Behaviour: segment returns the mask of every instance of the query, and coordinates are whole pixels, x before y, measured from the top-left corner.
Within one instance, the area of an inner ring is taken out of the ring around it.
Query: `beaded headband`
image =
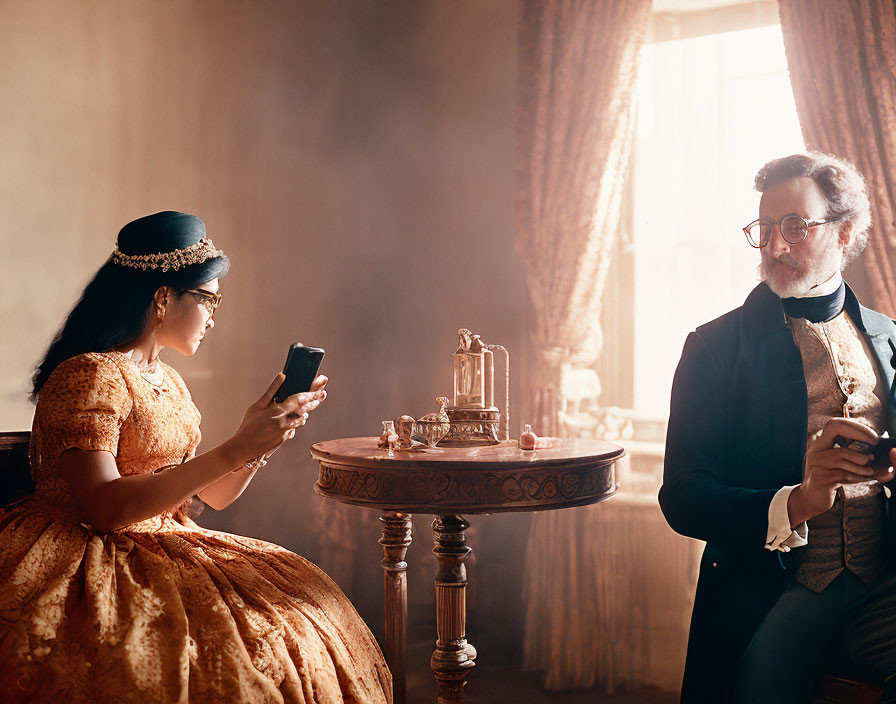
[[[184,267],[201,263],[213,258],[224,256],[223,250],[217,249],[210,238],[204,237],[197,242],[185,248],[173,251],[153,254],[130,255],[122,253],[117,247],[111,256],[113,262],[119,265],[140,270],[159,269],[166,273],[169,269],[176,270]]]

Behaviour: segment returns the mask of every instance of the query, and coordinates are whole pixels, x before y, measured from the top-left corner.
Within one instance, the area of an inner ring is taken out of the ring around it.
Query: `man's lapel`
[[[896,387],[893,382],[896,377],[896,325],[892,319],[880,313],[864,307],[855,296],[851,289],[847,285],[845,306],[850,316],[859,328],[864,331],[875,357],[887,391],[888,426],[892,437],[896,426]]]
[[[750,294],[744,305],[746,336],[755,338],[756,344],[749,346],[756,351],[756,357],[753,361],[757,381],[762,378],[766,406],[774,415],[775,419],[770,438],[775,453],[790,458],[794,474],[786,479],[790,483],[798,483],[801,479],[801,465],[806,443],[808,417],[806,381],[801,356],[782,308],[781,299],[770,290],[765,283],[760,283]]]

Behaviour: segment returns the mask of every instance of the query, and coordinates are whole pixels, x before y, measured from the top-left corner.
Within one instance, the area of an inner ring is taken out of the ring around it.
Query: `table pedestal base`
[[[393,704],[406,704],[406,634],[407,612],[407,563],[405,559],[408,548],[412,540],[412,529],[411,514],[393,512],[384,514],[379,518],[383,525],[382,536],[379,541],[383,548],[384,558],[380,561],[384,571],[384,605],[386,632],[386,651],[385,656],[393,677]]]
[[[436,647],[431,659],[431,666],[439,685],[438,704],[462,704],[464,700],[464,688],[469,672],[475,665],[476,650],[465,639],[465,619],[466,615],[465,592],[467,584],[466,573],[463,561],[472,550],[465,544],[465,531],[470,525],[459,515],[443,515],[436,518],[432,525],[435,535],[433,553],[439,562],[439,569],[435,580],[437,631]]]

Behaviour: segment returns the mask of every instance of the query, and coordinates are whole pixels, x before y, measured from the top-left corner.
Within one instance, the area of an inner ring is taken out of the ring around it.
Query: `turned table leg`
[[[437,516],[432,525],[436,536],[433,552],[438,560],[439,568],[435,581],[437,628],[438,639],[431,660],[431,666],[439,685],[438,704],[462,704],[467,676],[475,664],[476,650],[465,639],[465,606],[466,572],[463,561],[472,550],[465,545],[465,531],[470,524],[458,515]]]
[[[407,564],[405,557],[412,540],[411,514],[391,512],[382,515],[379,520],[383,523],[382,536],[379,541],[383,548],[384,558],[380,561],[384,571],[384,603],[386,638],[386,651],[385,656],[393,677],[393,696],[394,704],[406,704],[406,633],[407,611]]]

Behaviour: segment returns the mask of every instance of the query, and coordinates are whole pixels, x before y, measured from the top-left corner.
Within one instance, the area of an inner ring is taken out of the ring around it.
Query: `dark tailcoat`
[[[682,703],[726,701],[741,658],[759,624],[795,574],[802,550],[783,552],[765,550],[769,503],[782,486],[800,484],[807,437],[807,391],[801,356],[785,318],[780,300],[763,282],[753,290],[743,305],[689,334],[674,378],[665,456],[664,483],[659,493],[660,505],[670,526],[679,533],[708,542],[701,560],[682,691]],[[887,392],[887,421],[891,436],[896,425],[896,389],[893,382],[896,357],[896,326],[890,318],[862,306],[847,286],[845,310],[868,341]]]

